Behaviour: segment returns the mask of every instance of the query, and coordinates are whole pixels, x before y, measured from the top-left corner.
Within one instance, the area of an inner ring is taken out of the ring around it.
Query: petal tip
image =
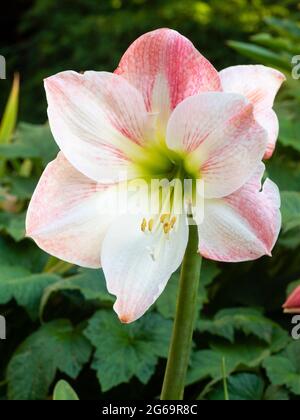
[[[283,313],[288,314],[300,314],[300,308],[286,308],[283,304]]]
[[[297,286],[288,297],[282,307],[283,308],[285,313],[300,313],[300,286]]]
[[[121,323],[124,324],[128,324],[132,322],[133,322],[134,319],[127,314],[118,314],[118,317]]]

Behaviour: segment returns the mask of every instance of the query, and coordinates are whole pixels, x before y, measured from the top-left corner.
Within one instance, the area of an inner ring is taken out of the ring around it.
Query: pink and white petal
[[[222,90],[218,73],[211,63],[200,54],[189,40],[176,31],[163,28],[144,34],[133,43],[124,54],[115,73],[123,76],[143,94],[147,110],[154,113],[158,113],[158,121],[164,131],[170,111],[171,112],[183,99],[201,92]]]
[[[102,186],[86,177],[70,165],[61,152],[56,159],[48,164],[36,188],[29,205],[26,221],[26,234],[34,240],[40,248],[52,255],[64,260],[81,266],[95,268],[100,267],[100,254],[102,241],[109,225],[115,216],[114,212],[116,196],[116,191],[114,187]]]
[[[117,297],[114,308],[121,321],[125,323],[130,323],[142,316],[155,301],[163,291],[172,273],[178,268],[182,261],[188,240],[188,226],[183,216],[178,219],[177,227],[170,234],[169,239],[161,230],[154,233],[141,231],[141,217],[137,215],[126,215],[114,222],[104,239],[101,256],[102,265],[106,280],[108,291]]]
[[[239,93],[247,97],[254,106],[255,114],[259,122],[264,122],[263,127],[268,130],[269,138],[269,143],[265,158],[269,158],[271,156],[274,149],[278,134],[278,121],[270,111],[273,106],[275,97],[285,78],[284,74],[272,68],[261,65],[241,65],[227,68],[221,71],[220,74],[223,90],[226,92],[232,92]]]
[[[242,186],[251,176],[262,159],[266,149],[267,139],[266,131],[258,124],[254,117],[252,104],[242,95],[222,92],[207,92],[186,99],[176,107],[170,118],[167,129],[167,144],[171,149],[188,154],[185,162],[187,170],[195,174],[199,173],[199,177],[204,181],[204,193],[206,198],[218,198],[231,194]]]
[[[149,129],[149,118],[141,94],[123,78],[111,73],[90,71],[82,74],[71,71],[65,71],[45,80],[45,86],[47,97],[49,122],[54,138],[66,157],[76,169],[95,181],[110,183],[126,178],[126,172],[129,178],[137,176],[131,165],[131,155],[137,151],[143,143]]]
[[[204,201],[204,221],[198,225],[199,237],[199,252],[205,257],[216,261],[233,262],[238,262],[252,260],[256,259],[264,255],[270,255],[273,248],[278,237],[281,225],[280,204],[280,197],[278,187],[267,178],[261,191],[259,179],[261,179],[263,167],[261,166],[249,182],[238,191],[231,195],[222,199],[213,199]]]
[[[269,159],[273,154],[278,136],[279,130],[279,124],[277,116],[273,109],[265,109],[267,110],[254,111],[255,118],[260,125],[267,131],[268,135],[268,142],[266,151],[264,155],[264,159]]]
[[[289,296],[283,306],[284,310],[284,312],[289,313],[300,313],[300,286],[297,286]]]

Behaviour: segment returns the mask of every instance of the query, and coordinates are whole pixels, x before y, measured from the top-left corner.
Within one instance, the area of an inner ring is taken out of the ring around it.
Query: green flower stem
[[[200,277],[201,263],[201,258],[198,253],[198,234],[196,225],[189,225],[189,240],[182,265],[178,292],[176,312],[167,365],[162,389],[161,400],[183,400],[186,375],[189,362],[197,305],[198,286]]]

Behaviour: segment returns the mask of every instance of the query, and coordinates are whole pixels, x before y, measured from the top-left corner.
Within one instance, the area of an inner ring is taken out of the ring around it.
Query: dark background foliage
[[[52,395],[55,383],[60,379],[68,380],[81,399],[152,399],[159,396],[164,370],[175,304],[178,273],[174,274],[164,293],[146,316],[132,325],[122,326],[112,310],[113,298],[106,291],[102,271],[80,269],[50,257],[24,236],[24,222],[27,205],[39,177],[46,164],[55,157],[57,150],[46,122],[46,103],[42,83],[43,78],[62,70],[113,70],[129,44],[141,34],[157,27],[172,27],[190,38],[201,52],[213,62],[217,69],[240,63],[261,63],[275,67],[286,73],[287,81],[276,102],[281,127],[277,151],[267,166],[267,173],[280,187],[282,199],[283,228],[272,258],[266,257],[254,262],[239,264],[221,264],[205,261],[202,273],[197,325],[186,391],[186,399],[224,399],[222,361],[224,361],[230,399],[253,400],[300,399],[300,342],[290,339],[291,317],[282,314],[281,306],[288,290],[292,290],[300,281],[300,127],[299,123],[300,81],[291,79],[291,57],[300,53],[299,2],[294,0],[271,1],[265,0],[200,1],[196,0],[97,0],[15,0],[1,6],[0,27],[0,53],[7,58],[7,80],[1,80],[0,106],[2,117],[0,128],[0,313],[7,319],[7,340],[0,340],[0,398],[5,399],[44,399]],[[4,109],[15,71],[21,74],[19,121],[10,136],[1,139],[1,127],[4,123]]]
[[[60,71],[68,69],[79,71],[90,69],[110,71],[116,67],[121,56],[132,41],[145,32],[160,27],[173,27],[193,41],[199,50],[219,69],[245,61],[226,46],[226,40],[231,39],[246,40],[249,35],[261,30],[264,24],[263,19],[269,16],[286,17],[297,12],[297,1],[285,0],[278,2],[266,0],[238,0],[222,1],[218,0],[204,1],[187,0],[183,1],[165,0],[65,0],[61,1],[45,0],[16,0],[3,6],[7,11],[1,14],[0,23],[4,34],[0,38],[0,50],[7,58],[10,74],[14,69],[21,72],[23,98],[21,102],[21,117],[31,122],[43,122],[45,118],[44,94],[41,82],[43,78]],[[34,105],[28,107],[28,102]]]

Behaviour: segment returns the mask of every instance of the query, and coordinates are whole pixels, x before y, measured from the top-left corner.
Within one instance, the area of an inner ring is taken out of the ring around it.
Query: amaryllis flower
[[[71,71],[62,72],[45,80],[50,125],[54,138],[61,150],[56,159],[47,166],[34,193],[28,210],[26,223],[27,235],[33,238],[40,248],[61,259],[86,267],[103,268],[109,292],[117,296],[114,308],[122,322],[131,322],[140,317],[155,301],[164,289],[172,273],[179,267],[184,255],[188,239],[187,213],[178,214],[173,210],[179,199],[176,193],[172,194],[170,210],[166,211],[162,199],[157,214],[149,212],[123,212],[115,205],[120,186],[131,185],[126,180],[142,179],[149,183],[151,179],[201,179],[204,185],[204,218],[200,218],[201,209],[193,208],[199,231],[199,253],[207,258],[219,261],[234,262],[256,259],[266,254],[270,255],[281,226],[279,191],[275,184],[268,179],[261,185],[264,168],[263,159],[271,156],[278,133],[278,121],[272,107],[275,96],[284,78],[280,72],[263,66],[240,66],[227,68],[219,73],[194,47],[190,41],[173,30],[161,29],[142,35],[128,48],[115,73],[89,71],[81,74]],[[129,193],[129,202],[136,200],[136,194]],[[184,202],[183,207],[187,212],[190,204]]]
[[[288,297],[286,301],[283,306],[285,314],[286,313],[299,313],[300,315],[300,285],[293,290],[293,291]]]

